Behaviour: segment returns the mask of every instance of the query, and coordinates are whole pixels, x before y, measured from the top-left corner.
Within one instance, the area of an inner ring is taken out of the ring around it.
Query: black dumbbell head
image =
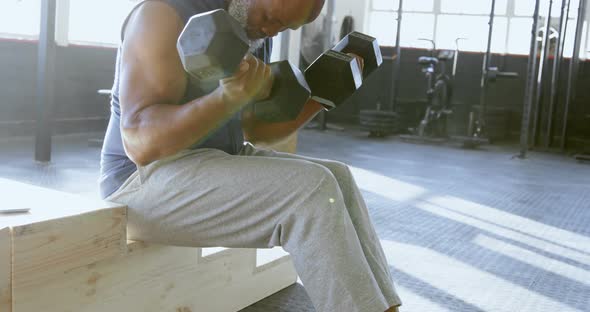
[[[340,41],[333,49],[333,50],[345,53],[353,53],[360,56],[364,59],[364,66],[363,77],[367,77],[377,69],[382,64],[383,60],[380,48],[377,39],[373,37],[357,32],[352,32]]]
[[[313,98],[317,101],[324,105],[328,110],[338,106],[352,95],[362,85],[362,77],[356,59],[346,54],[330,50],[323,54],[311,64],[305,72],[305,77],[311,89]]]
[[[295,120],[298,116],[303,108],[310,98],[311,94],[310,89],[301,71],[287,61],[281,61],[270,65],[272,70],[274,81],[270,97],[263,101],[254,104],[254,111],[257,119],[273,122],[281,122]]]
[[[232,17],[224,10],[217,10],[193,16],[188,22],[178,39],[177,46],[184,69],[192,76],[196,79],[202,82],[208,82],[217,81],[235,73],[241,61],[248,51],[249,47],[249,41],[243,27]]]

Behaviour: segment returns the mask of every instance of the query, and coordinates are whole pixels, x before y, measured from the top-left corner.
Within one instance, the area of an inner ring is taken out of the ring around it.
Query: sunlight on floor
[[[481,219],[518,231],[526,231],[527,234],[579,251],[590,254],[590,238],[529,219],[487,206],[479,204],[459,198],[450,196],[440,196],[428,199],[428,202],[454,211]]]
[[[436,215],[470,226],[477,228],[481,230],[519,242],[527,245],[562,257],[566,257],[583,264],[590,265],[590,255],[567,248],[557,244],[546,241],[546,238],[540,239],[530,235],[521,233],[529,229],[525,227],[520,228],[520,232],[512,230],[484,221],[454,211],[450,208],[445,208],[429,203],[421,202],[416,204],[416,207]],[[494,219],[489,221],[496,223]]]
[[[555,311],[565,312],[578,310],[504,279],[427,248],[385,240],[381,240],[382,245],[386,254],[389,264],[401,271],[435,288],[484,311],[496,312]],[[488,304],[493,301],[493,306]],[[491,300],[492,297],[499,300]]]
[[[504,211],[452,196],[434,196],[423,200],[418,198],[427,194],[427,190],[419,186],[394,179],[360,168],[350,167],[358,184],[363,190],[371,192],[383,197],[399,202],[409,201],[419,199],[415,206],[436,215],[501,236],[521,242],[535,248],[580,262],[584,264],[590,265],[590,238],[585,236],[509,213]]]
[[[351,170],[357,183],[363,190],[371,192],[392,200],[398,202],[403,202],[413,200],[426,193],[424,188],[398,180],[387,177],[371,171],[355,167],[350,167]]]
[[[437,304],[426,298],[415,293],[408,288],[396,285],[396,289],[401,299],[402,297],[403,311],[414,311],[437,312],[453,312]]]
[[[561,261],[555,260],[525,249],[493,238],[486,235],[479,234],[473,241],[476,244],[484,248],[528,264],[537,268],[565,277],[583,284],[590,285],[590,272],[565,263]]]

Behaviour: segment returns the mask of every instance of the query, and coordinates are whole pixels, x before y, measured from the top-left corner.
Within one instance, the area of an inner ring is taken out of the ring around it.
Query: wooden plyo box
[[[0,179],[1,200],[0,208],[31,208],[29,214],[0,214],[0,311],[13,312],[117,311],[158,312],[231,312],[240,310],[296,282],[297,276],[289,257],[281,251],[245,249],[206,249],[151,245],[126,240],[126,207]]]

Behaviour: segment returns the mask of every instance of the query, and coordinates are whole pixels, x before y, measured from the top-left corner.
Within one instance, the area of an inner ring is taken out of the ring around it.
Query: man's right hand
[[[270,95],[273,80],[271,68],[261,60],[249,54],[243,60],[237,73],[231,77],[224,79],[220,81],[220,87],[224,101],[229,108],[233,110],[238,110],[243,106],[253,101],[257,101],[265,99]]]
[[[124,40],[121,49],[120,79],[121,131],[125,151],[131,160],[139,166],[144,166],[154,161],[173,155],[202,141],[218,128],[221,122],[232,116],[244,104],[254,100],[256,96],[264,96],[263,90],[269,90],[270,68],[252,56],[247,57],[242,71],[222,83],[223,87],[218,89],[213,93],[185,101],[185,97],[190,83],[178,53],[177,40],[184,27],[184,23],[174,8],[164,1],[147,1],[130,16],[128,24],[124,31]],[[222,99],[227,95],[227,101]]]

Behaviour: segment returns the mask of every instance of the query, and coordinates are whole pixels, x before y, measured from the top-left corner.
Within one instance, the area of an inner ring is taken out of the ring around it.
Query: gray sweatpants
[[[392,282],[387,262],[360,192],[347,166],[339,162],[311,158],[263,149],[246,144],[238,157],[217,150],[205,149],[187,151],[140,168],[108,200],[128,205],[128,234],[130,239],[169,245],[197,247],[264,248],[281,246],[291,254],[296,269],[315,307],[318,312],[382,312],[401,303]]]

